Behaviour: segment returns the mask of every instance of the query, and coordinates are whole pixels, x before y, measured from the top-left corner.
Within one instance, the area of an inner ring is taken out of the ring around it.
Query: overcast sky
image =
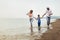
[[[47,5],[48,6],[49,6],[53,13],[53,16],[60,16],[60,0],[0,0],[0,18],[27,18],[27,17],[26,13],[31,9],[34,11],[34,13],[33,11],[34,16],[38,16],[35,14],[40,14],[41,16],[45,13]]]

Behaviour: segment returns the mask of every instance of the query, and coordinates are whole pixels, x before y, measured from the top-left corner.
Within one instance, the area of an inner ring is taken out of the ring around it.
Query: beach
[[[51,24],[52,25],[53,29],[47,30],[47,27],[46,26],[44,26],[41,28],[41,33],[38,33],[38,31],[36,27],[34,27],[34,32],[33,35],[30,35],[30,30],[28,26],[27,27],[24,27],[25,25],[21,27],[19,26],[24,24],[19,24],[19,21],[18,20],[16,21],[15,19],[12,21],[10,22],[10,18],[9,21],[6,21],[6,24],[5,24],[6,26],[5,26],[6,28],[3,30],[0,29],[0,40],[46,40],[44,38],[46,38],[47,37],[49,40],[51,37],[50,35],[53,35],[54,34],[54,35],[57,35],[55,34],[57,31],[59,27],[56,26],[60,26],[59,24],[60,20],[56,20],[56,21],[53,20],[53,22]],[[6,24],[8,24],[9,23],[10,24],[9,27]],[[14,26],[19,25],[17,27]],[[12,25],[14,25],[13,28]],[[53,31],[53,34],[52,34],[52,31]],[[43,23],[44,23],[45,21],[43,20],[44,22]],[[21,21],[22,23],[23,21]],[[25,23],[27,23],[26,21]],[[25,30],[27,28],[27,30]],[[11,24],[11,23],[13,23]],[[14,23],[16,23],[14,24]],[[23,29],[25,29],[23,30]],[[6,30],[4,31],[4,30]],[[23,32],[21,33],[21,32]],[[54,37],[52,36],[52,37]],[[4,20],[3,20],[4,21]],[[15,20],[15,21],[14,20]],[[24,20],[25,21],[25,20]],[[1,23],[1,22],[0,22]],[[4,23],[4,22],[3,22]],[[18,24],[17,23],[18,23]],[[46,25],[46,24],[45,25]],[[6,27],[7,26],[7,27]],[[2,27],[3,28],[3,27]],[[24,27],[24,28],[23,27]],[[21,29],[22,29],[22,30]],[[25,31],[24,30],[25,30]],[[27,30],[28,30],[28,31]],[[48,37],[49,37],[49,38]]]

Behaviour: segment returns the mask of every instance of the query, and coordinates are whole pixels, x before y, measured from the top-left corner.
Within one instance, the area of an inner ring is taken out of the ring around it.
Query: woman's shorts
[[[33,18],[30,18],[30,23],[34,22],[33,21]]]

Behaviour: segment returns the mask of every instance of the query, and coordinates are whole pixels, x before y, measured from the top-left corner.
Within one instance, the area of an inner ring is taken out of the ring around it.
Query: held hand
[[[43,15],[41,18],[43,18],[45,16]]]
[[[25,14],[28,15],[28,14],[29,13]]]
[[[43,17],[44,16],[40,17],[43,18]]]
[[[28,15],[29,15],[29,13],[25,14]]]
[[[40,17],[40,18],[44,18],[42,17],[44,16]]]

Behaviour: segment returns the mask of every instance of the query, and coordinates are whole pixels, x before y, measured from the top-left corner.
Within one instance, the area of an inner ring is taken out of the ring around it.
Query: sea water
[[[21,18],[3,18],[5,19],[0,19],[0,34],[3,35],[3,34],[8,35],[23,34],[31,33],[30,32],[30,24],[29,19]],[[37,26],[38,28],[37,24],[37,20],[34,19],[33,24],[33,28],[34,32],[37,32],[38,30]],[[47,23],[46,25],[46,19],[41,19],[41,27],[46,27]],[[55,20],[56,19],[51,19],[51,22],[54,22]],[[44,30],[43,28],[42,30]]]

